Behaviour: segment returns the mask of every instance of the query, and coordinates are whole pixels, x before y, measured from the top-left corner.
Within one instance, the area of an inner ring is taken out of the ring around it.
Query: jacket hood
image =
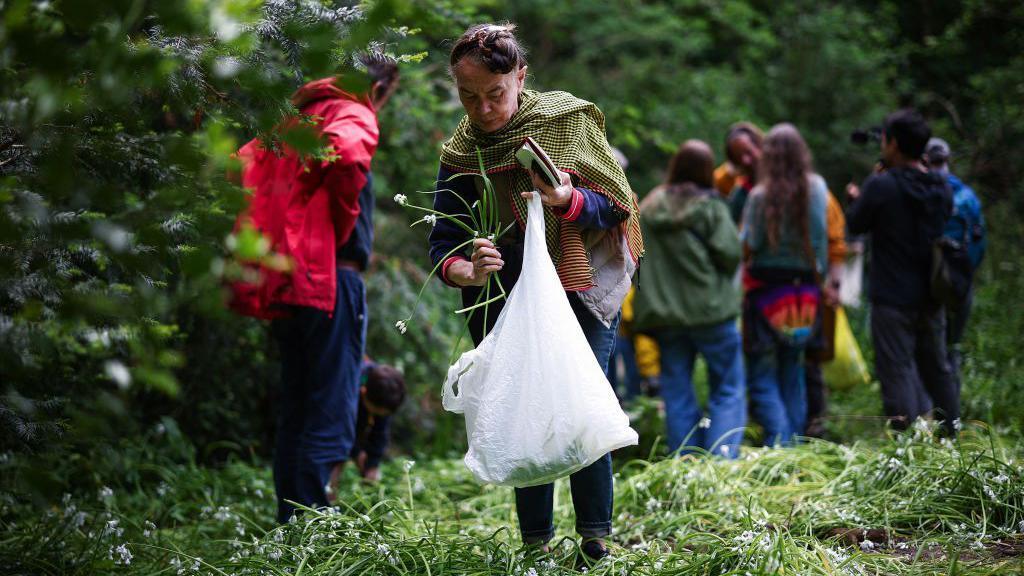
[[[903,189],[916,199],[926,203],[935,201],[937,197],[943,197],[948,195],[946,177],[940,173],[932,171],[925,172],[911,168],[896,168],[891,171],[896,179],[903,183]]]
[[[367,96],[358,96],[342,89],[339,85],[341,81],[340,77],[329,77],[309,82],[300,88],[292,95],[292,102],[296,108],[300,109],[315,101],[326,99],[341,99],[355,101],[365,105],[373,109],[371,102]]]
[[[692,189],[684,191],[670,191],[664,186],[659,186],[650,192],[649,197],[641,206],[641,217],[645,226],[653,230],[668,228],[686,227],[700,219],[713,195],[713,189]]]

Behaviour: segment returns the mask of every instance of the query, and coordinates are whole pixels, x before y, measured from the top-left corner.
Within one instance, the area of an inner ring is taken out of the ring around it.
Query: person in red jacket
[[[292,98],[302,117],[286,120],[282,131],[310,122],[324,145],[321,155],[302,155],[284,144],[271,146],[256,138],[238,150],[242,183],[251,193],[248,208],[240,217],[236,229],[255,228],[268,240],[278,266],[255,265],[257,281],[234,283],[232,308],[244,314],[273,319],[272,332],[281,349],[281,382],[276,446],[274,454],[274,478],[278,504],[278,521],[285,522],[295,513],[295,504],[314,508],[329,505],[325,489],[333,468],[347,457],[354,441],[367,319],[364,285],[360,274],[369,264],[373,235],[372,219],[373,199],[370,163],[378,142],[377,111],[385,104],[397,85],[398,72],[396,60],[374,51],[361,57],[372,85],[366,94],[352,94],[342,89],[340,78],[325,78],[303,85]]]

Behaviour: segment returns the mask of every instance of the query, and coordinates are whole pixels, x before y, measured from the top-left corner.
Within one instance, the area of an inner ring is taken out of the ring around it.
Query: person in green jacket
[[[661,350],[661,386],[665,406],[669,449],[683,453],[698,448],[731,458],[737,457],[746,421],[745,382],[741,338],[735,321],[740,312],[741,295],[733,280],[742,256],[740,240],[728,206],[713,189],[714,154],[709,146],[698,139],[684,142],[670,161],[666,182],[653,190],[639,207],[647,249],[645,265],[639,280],[634,302],[635,330],[653,335]],[[705,413],[697,402],[691,378],[697,354],[705,358],[711,391]]]

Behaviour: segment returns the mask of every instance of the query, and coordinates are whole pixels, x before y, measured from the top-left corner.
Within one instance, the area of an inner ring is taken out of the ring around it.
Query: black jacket
[[[876,304],[916,309],[927,308],[935,305],[930,293],[930,273],[933,241],[942,234],[945,222],[952,213],[952,194],[944,178],[939,173],[925,172],[911,168],[895,168],[886,172],[869,177],[862,186],[861,197],[849,207],[846,215],[848,228],[851,234],[870,233],[872,254],[871,261],[869,295],[872,302]]]

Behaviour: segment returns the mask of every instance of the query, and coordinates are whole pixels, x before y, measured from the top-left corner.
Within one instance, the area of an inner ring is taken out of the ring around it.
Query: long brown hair
[[[764,189],[764,212],[767,239],[770,247],[775,249],[779,243],[781,226],[798,225],[804,254],[813,264],[813,252],[810,239],[809,206],[809,177],[812,171],[811,154],[799,131],[790,123],[781,123],[772,127],[765,139],[759,169],[759,185]]]
[[[675,192],[694,192],[698,189],[706,189],[711,187],[713,182],[714,155],[710,146],[701,140],[691,139],[682,143],[669,162],[665,183],[666,191]]]

